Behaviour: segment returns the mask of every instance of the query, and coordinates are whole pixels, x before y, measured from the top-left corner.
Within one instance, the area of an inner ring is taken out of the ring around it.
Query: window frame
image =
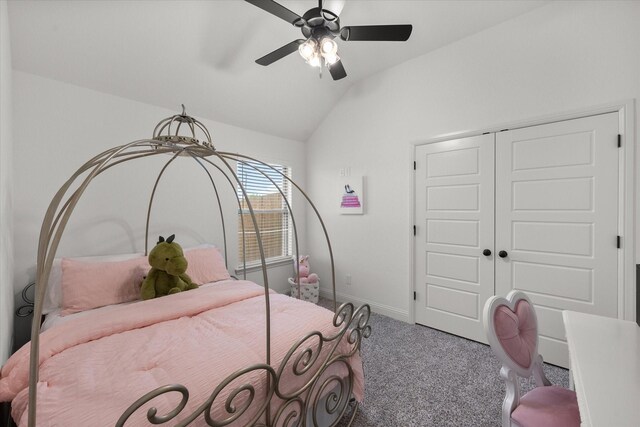
[[[287,203],[283,200],[281,209],[257,209],[253,206],[255,216],[258,218],[260,213],[281,213],[287,217],[287,225],[283,227],[281,241],[283,249],[283,254],[265,259],[266,268],[289,264],[293,259],[293,232],[292,214],[287,207]],[[250,196],[251,187],[244,178],[248,176],[257,182],[262,181],[260,184],[273,187],[272,183],[263,175],[251,166],[264,170],[265,166],[261,163],[250,160],[246,160],[237,163],[236,172],[239,181],[236,186],[237,195],[242,206],[244,196],[240,188],[241,182],[246,192]],[[240,225],[243,216],[250,213],[247,207],[239,207],[237,211],[237,242],[238,264],[235,268],[236,273],[247,273],[261,270],[262,263],[260,258],[244,263],[242,249],[242,229]],[[277,176],[280,180],[271,177],[279,186],[290,206],[292,206],[292,186],[291,182],[278,173]],[[292,178],[292,167],[285,164],[268,162],[264,162],[270,167],[280,171],[288,178]],[[249,228],[245,228],[245,234],[253,233],[254,229],[252,223]],[[280,194],[279,190],[272,193],[263,194]]]

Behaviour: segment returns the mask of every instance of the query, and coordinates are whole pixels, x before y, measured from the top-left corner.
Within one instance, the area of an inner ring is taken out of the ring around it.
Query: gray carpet
[[[353,424],[358,427],[479,426],[499,426],[501,406],[505,391],[504,384],[499,376],[500,364],[488,346],[422,326],[407,324],[373,312],[370,321],[372,333],[370,338],[363,340],[362,349],[365,377],[365,399]],[[545,364],[545,372],[551,383],[568,387],[568,370]],[[532,381],[523,380],[523,390],[531,389]]]

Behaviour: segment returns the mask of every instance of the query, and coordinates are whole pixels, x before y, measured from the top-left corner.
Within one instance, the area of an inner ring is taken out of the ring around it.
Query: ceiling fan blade
[[[254,61],[260,65],[266,66],[298,50],[299,45],[306,41],[302,39],[298,39],[291,42]]]
[[[333,79],[334,80],[339,80],[347,76],[347,74],[341,60],[339,60],[333,64],[329,65],[328,68]]]
[[[407,24],[405,25],[384,25],[362,26],[346,26],[342,28],[340,35],[341,38],[346,41],[406,41],[412,33],[412,25]]]
[[[296,21],[302,18],[297,14],[276,2],[272,0],[245,0],[245,1],[266,11],[292,24]]]

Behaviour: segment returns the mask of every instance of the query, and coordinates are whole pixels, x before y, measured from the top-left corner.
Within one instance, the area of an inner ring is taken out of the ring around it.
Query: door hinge
[[[618,134],[617,141],[618,147],[621,147],[622,145],[622,141],[621,134]]]
[[[414,224],[413,229],[413,235],[416,236],[417,232],[417,228]]]
[[[621,247],[621,237],[619,234],[617,237],[617,248],[620,249]]]
[[[413,293],[413,297],[414,301],[417,300],[417,294],[415,290]]]
[[[417,169],[417,165],[415,160],[413,163],[413,170],[416,170]]]

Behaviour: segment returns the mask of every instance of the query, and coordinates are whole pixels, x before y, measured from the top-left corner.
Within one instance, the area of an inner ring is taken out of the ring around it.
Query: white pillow
[[[62,275],[61,258],[56,258],[53,262],[44,299],[43,308],[43,314],[47,314],[56,311],[62,307]],[[135,258],[144,254],[140,253],[131,253],[129,254],[105,255],[100,256],[78,257],[71,259],[81,261],[94,262],[98,261],[107,262],[123,261]],[[216,246],[204,243],[193,247],[184,248],[184,252],[194,249],[207,248]]]

